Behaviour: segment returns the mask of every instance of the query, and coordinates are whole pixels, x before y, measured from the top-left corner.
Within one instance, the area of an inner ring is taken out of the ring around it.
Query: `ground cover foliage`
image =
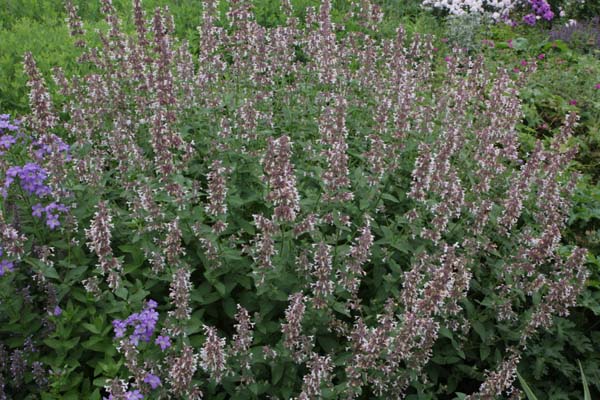
[[[570,69],[598,71],[592,55],[574,54],[565,42],[533,42],[535,36],[503,39],[509,27],[494,27],[477,51],[454,48],[446,39],[419,32],[434,19],[409,19],[399,28],[373,3],[204,2],[199,31],[178,30],[175,20],[191,21],[192,16],[134,2],[130,10],[105,0],[85,11],[98,34],[82,23],[77,8],[67,1],[68,25],[55,28],[66,41],[54,40],[66,68],[39,68],[35,51],[25,53],[22,76],[28,87],[30,112],[17,120],[6,113],[0,117],[2,196],[0,226],[1,396],[18,399],[265,398],[518,398],[517,368],[540,398],[581,398],[580,359],[592,390],[598,389],[598,245],[597,228],[600,199],[592,154],[597,150],[597,96],[585,81],[550,79],[551,74],[568,75],[568,68],[556,69],[550,60],[563,60]],[[9,26],[12,32],[26,33],[26,22],[39,20],[34,13]],[[14,111],[22,110],[21,99],[1,94]],[[582,180],[572,166],[588,175]],[[183,1],[180,10],[193,10]]]

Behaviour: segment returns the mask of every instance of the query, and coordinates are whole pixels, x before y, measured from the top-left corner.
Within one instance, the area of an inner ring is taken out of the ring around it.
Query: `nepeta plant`
[[[80,367],[85,395],[93,383],[110,399],[233,397],[238,398],[398,398],[422,390],[448,395],[431,372],[441,342],[450,338],[458,351],[479,339],[472,332],[483,317],[512,334],[496,342],[497,356],[482,360],[473,398],[491,398],[512,392],[521,352],[538,330],[551,326],[553,315],[566,315],[586,281],[585,250],[560,245],[575,179],[567,169],[576,152],[568,143],[578,117],[571,113],[552,141],[524,149],[519,145],[517,127],[521,118],[518,84],[526,72],[486,71],[482,58],[472,59],[457,50],[443,60],[435,55],[431,36],[407,36],[401,27],[393,39],[382,39],[377,30],[382,12],[367,0],[353,5],[351,13],[363,22],[355,32],[333,22],[331,1],[306,10],[306,19],[297,19],[289,2],[281,4],[286,23],[269,29],[256,23],[250,1],[231,1],[225,19],[218,18],[216,1],[205,2],[196,62],[187,43],[178,41],[167,9],[157,8],[148,19],[139,0],[133,0],[134,31],[128,33],[110,0],[101,0],[109,31],[100,33],[101,48],[87,45],[75,8],[68,2],[70,30],[82,52],[79,62],[89,64],[90,75],[67,77],[57,68],[53,77],[64,100],[60,117],[30,54],[24,59],[31,85],[31,111],[24,128],[36,138],[22,155],[32,157],[42,148],[38,167],[8,174],[9,164],[3,161],[1,173],[12,192],[17,178],[30,184],[16,199],[20,206],[29,195],[70,200],[60,231],[35,235],[21,208],[2,203],[0,224],[3,249],[21,280],[30,273],[46,280],[48,304],[57,305],[56,284],[68,311],[56,313],[57,335],[62,341],[74,334],[67,320],[92,304],[95,312],[87,314],[85,348],[92,353],[112,332],[110,347],[100,347],[103,360],[93,372]],[[52,393],[58,396],[72,388],[58,378],[66,374],[58,360],[53,366]],[[34,248],[58,243],[56,252]],[[22,269],[24,256],[34,271]]]

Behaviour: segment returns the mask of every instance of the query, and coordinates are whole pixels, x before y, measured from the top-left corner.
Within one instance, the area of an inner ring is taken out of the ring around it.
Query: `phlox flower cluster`
[[[9,188],[15,180],[15,178],[19,178],[22,189],[31,194],[33,194],[39,197],[43,197],[51,193],[50,189],[44,182],[48,176],[48,172],[36,163],[28,163],[23,166],[15,166],[9,167],[6,173],[6,178],[4,184],[4,197],[6,197]]]
[[[12,166],[7,169],[4,185],[2,189],[2,194],[5,199],[8,195],[8,190],[18,177],[21,188],[30,195],[34,195],[40,198],[48,197],[51,193],[51,189],[45,182],[48,177],[48,172],[36,163],[28,163],[23,166]],[[46,224],[50,229],[54,229],[60,225],[59,219],[59,213],[65,213],[69,210],[65,205],[54,202],[52,202],[45,206],[40,203],[32,206],[32,216],[40,218],[44,215]]]
[[[551,7],[546,0],[529,0],[529,3],[532,9],[533,13],[528,14],[523,17],[523,22],[531,26],[535,25],[536,21],[539,19],[543,19],[547,21],[551,21],[554,17],[554,13],[551,9]]]
[[[148,300],[144,308],[141,312],[132,314],[125,320],[114,320],[112,324],[114,329],[116,338],[121,338],[125,336],[128,327],[133,327],[133,332],[129,337],[129,341],[136,347],[141,339],[146,342],[150,341],[156,327],[159,315],[156,310],[157,304],[154,300]]]
[[[4,154],[13,144],[15,144],[17,139],[14,134],[19,130],[20,121],[16,120],[10,121],[10,114],[0,114],[0,156]]]
[[[425,0],[421,5],[445,11],[452,15],[479,14],[490,13],[494,20],[500,20],[508,16],[508,14],[521,2],[513,0]]]
[[[555,15],[551,8],[550,4],[545,0],[527,0],[527,3],[523,0],[424,0],[422,5],[447,12],[451,15],[480,14],[489,14],[494,21],[504,20],[507,19],[510,12],[519,7],[529,5],[532,12],[527,14],[522,18],[524,23],[531,26],[535,25],[538,19],[542,19],[549,21],[553,19]]]
[[[0,189],[2,196],[7,198],[9,189],[18,179],[21,189],[30,195],[34,195],[40,198],[44,198],[51,195],[52,191],[47,181],[49,177],[49,172],[37,162],[29,162],[22,166],[17,165],[8,167],[5,173],[4,185]],[[11,124],[9,113],[0,115],[0,155],[4,155],[5,151],[9,150],[16,142],[19,137],[20,120],[13,120]],[[32,216],[39,218],[45,217],[46,224],[50,229],[54,229],[60,225],[59,218],[59,214],[68,212],[68,207],[55,201],[45,205],[38,203],[32,206]],[[45,156],[50,155],[54,153],[54,149],[49,145],[40,140],[32,142],[34,151],[34,155],[37,160],[43,160]],[[61,139],[55,136],[55,141],[59,152],[64,152],[68,156],[69,146]]]

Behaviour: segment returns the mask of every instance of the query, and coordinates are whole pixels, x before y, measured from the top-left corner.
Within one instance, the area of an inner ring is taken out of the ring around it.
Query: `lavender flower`
[[[171,302],[175,307],[175,311],[169,311],[169,316],[174,318],[179,321],[190,319],[191,309],[189,305],[190,297],[190,292],[192,288],[190,280],[191,273],[186,267],[179,267],[173,274],[172,281],[170,287],[170,291],[169,295]]]
[[[334,285],[332,273],[332,265],[331,246],[321,242],[312,246],[315,248],[314,263],[312,267],[312,273],[318,281],[311,284],[314,293],[313,304],[316,309],[324,308],[330,295],[333,293]]]
[[[171,358],[168,363],[169,367],[169,377],[168,379],[171,385],[173,394],[179,396],[187,394],[191,391],[190,385],[197,368],[198,361],[198,357],[190,346],[184,345],[181,351],[181,356]]]
[[[14,387],[18,388],[22,385],[24,377],[26,366],[26,360],[24,359],[23,352],[17,349],[13,351],[10,357],[10,369],[12,380]]]
[[[121,261],[114,257],[110,243],[111,239],[111,228],[113,228],[112,219],[106,201],[101,201],[96,206],[97,210],[92,221],[90,228],[85,230],[86,238],[90,241],[86,244],[98,257],[99,261],[98,265],[102,274],[106,276],[110,288],[114,290],[119,289],[121,278],[120,273],[122,269]]]
[[[225,339],[219,338],[216,329],[212,327],[204,326],[204,331],[206,336],[206,340],[201,350],[200,357],[200,367],[210,374],[211,379],[213,379],[218,383],[220,382],[226,370],[226,355],[224,351],[225,347]]]
[[[265,175],[262,180],[268,183],[270,191],[266,199],[273,202],[275,208],[273,217],[275,221],[284,221],[293,222],[300,209],[299,196],[296,186],[296,180],[291,159],[292,154],[291,149],[292,143],[288,136],[284,135],[276,139],[268,138],[268,147],[267,152],[262,161],[264,168]]]

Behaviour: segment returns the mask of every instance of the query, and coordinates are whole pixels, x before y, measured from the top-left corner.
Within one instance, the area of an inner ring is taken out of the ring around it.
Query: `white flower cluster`
[[[505,17],[517,6],[522,4],[522,0],[424,0],[422,4],[424,6],[446,11],[452,15],[479,14],[489,13],[492,18],[497,21]]]

